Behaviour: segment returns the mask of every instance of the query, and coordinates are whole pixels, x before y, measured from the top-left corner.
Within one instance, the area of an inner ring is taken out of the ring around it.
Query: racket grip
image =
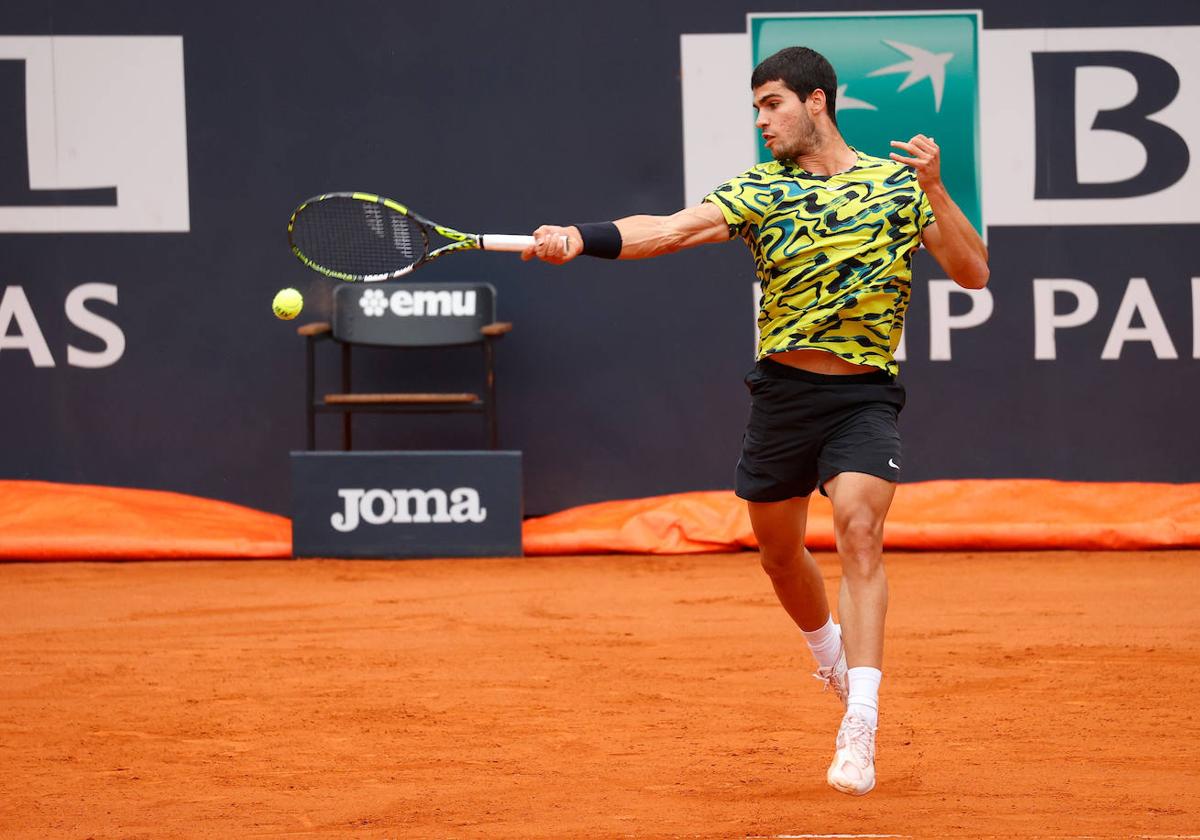
[[[489,234],[484,234],[480,237],[482,250],[505,251],[521,251],[535,242],[533,236],[519,235]]]
[[[535,242],[533,236],[521,235],[483,234],[480,238],[480,246],[484,250],[520,252]],[[563,251],[564,255],[568,249],[568,236],[561,236]]]

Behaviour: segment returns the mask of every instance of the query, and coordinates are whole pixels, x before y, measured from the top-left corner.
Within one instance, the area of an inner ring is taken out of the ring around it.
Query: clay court
[[[976,837],[1200,837],[1200,573],[1200,551],[1088,553],[892,553],[888,561],[892,588],[876,791],[860,799],[837,794],[823,780],[841,710],[810,676],[810,657],[750,552],[669,557],[603,556],[511,560],[50,563],[0,565],[0,727],[0,836],[7,838],[342,837],[691,837],[714,838],[841,836]],[[820,555],[831,588],[838,580],[834,556]]]

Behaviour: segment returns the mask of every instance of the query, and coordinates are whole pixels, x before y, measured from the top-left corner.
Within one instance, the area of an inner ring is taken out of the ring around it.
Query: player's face
[[[791,160],[815,150],[818,139],[816,127],[809,113],[805,102],[781,81],[770,81],[753,90],[754,106],[758,113],[756,124],[768,149],[777,161]]]

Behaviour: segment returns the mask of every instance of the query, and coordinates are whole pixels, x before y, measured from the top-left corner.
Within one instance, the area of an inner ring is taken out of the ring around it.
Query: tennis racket
[[[396,279],[446,254],[470,250],[521,252],[534,242],[533,236],[465,233],[432,222],[394,200],[363,192],[342,192],[314,196],[303,203],[293,212],[288,225],[289,242],[294,255],[308,267],[324,275],[341,280],[369,282]],[[563,236],[563,250],[567,252],[568,240]]]

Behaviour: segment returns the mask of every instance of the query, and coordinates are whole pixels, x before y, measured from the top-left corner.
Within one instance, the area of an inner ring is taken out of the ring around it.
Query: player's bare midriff
[[[867,373],[879,370],[877,367],[852,363],[824,350],[812,349],[798,349],[772,354],[767,357],[773,361],[814,373],[830,375],[847,375]]]

